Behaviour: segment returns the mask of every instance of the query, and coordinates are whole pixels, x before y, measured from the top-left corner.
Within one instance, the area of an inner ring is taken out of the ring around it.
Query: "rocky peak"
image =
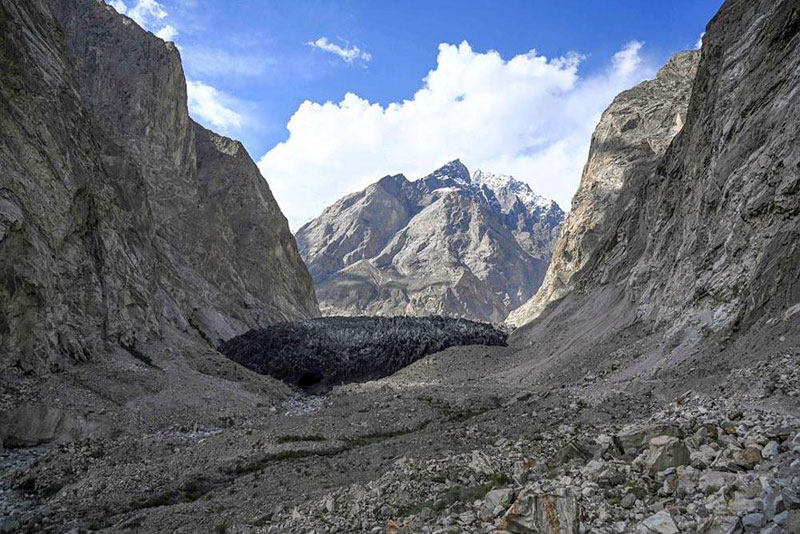
[[[511,211],[516,203],[520,202],[530,212],[559,208],[555,201],[547,199],[535,193],[527,183],[517,180],[512,176],[487,172],[480,170],[475,170],[471,177],[472,184],[479,188],[484,187],[493,193],[505,213]]]
[[[379,180],[375,185],[382,188],[387,192],[395,195],[400,194],[401,190],[410,183],[405,176],[401,174],[395,175],[388,175]]]
[[[458,159],[446,163],[440,168],[420,179],[418,185],[423,188],[429,191],[446,187],[470,187],[471,183],[471,179],[469,171],[465,165]]]
[[[483,320],[501,320],[536,289],[549,259],[551,248],[564,214],[558,206],[534,194],[528,185],[511,178],[480,173],[477,180],[459,160],[455,160],[418,180],[409,182],[403,175],[387,176],[362,191],[344,197],[325,210],[322,215],[299,230],[297,236],[300,250],[312,273],[324,313],[343,314],[419,315],[440,314]]]

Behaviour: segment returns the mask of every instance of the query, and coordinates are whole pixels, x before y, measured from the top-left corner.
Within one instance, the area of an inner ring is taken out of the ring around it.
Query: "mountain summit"
[[[301,254],[312,273],[323,313],[338,315],[426,315],[437,314],[488,321],[503,321],[511,311],[531,297],[541,284],[564,213],[556,203],[535,194],[528,185],[511,177],[477,170],[473,174],[457,159],[418,180],[409,182],[403,175],[387,176],[362,191],[346,196],[329,207],[316,219],[303,226],[296,234]]]

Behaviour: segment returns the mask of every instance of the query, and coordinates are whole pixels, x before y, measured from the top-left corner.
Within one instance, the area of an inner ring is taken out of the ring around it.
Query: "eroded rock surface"
[[[743,332],[756,323],[797,321],[796,307],[800,299],[798,229],[800,174],[798,71],[799,43],[796,2],[727,2],[708,27],[702,52],[679,53],[655,79],[620,95],[604,115],[594,136],[592,154],[544,284],[532,303],[513,317],[520,324],[537,316],[547,305],[570,294],[586,294],[596,305],[599,293],[613,289],[629,302],[631,318],[662,330],[669,337],[717,336],[723,338]]]
[[[673,139],[681,130],[685,122],[691,91],[700,57],[700,51],[690,51],[675,55],[653,80],[649,80],[617,96],[602,116],[593,134],[588,162],[584,169],[579,188],[572,200],[572,208],[564,223],[560,237],[556,242],[552,261],[541,287],[535,297],[512,313],[508,321],[518,326],[531,321],[549,304],[558,300],[579,287],[579,272],[598,268],[597,257],[603,254],[607,246],[616,246],[615,252],[624,251],[625,242],[608,244],[608,235],[615,233],[621,219],[634,210],[627,199],[620,200],[627,190],[641,188],[644,177],[653,172]]]
[[[336,315],[441,315],[502,323],[510,311],[530,298],[539,286],[550,258],[552,246],[564,216],[558,205],[535,194],[529,186],[511,177],[476,171],[470,175],[466,167],[457,160],[416,181],[408,181],[403,175],[387,176],[364,190],[342,198],[296,232],[300,250],[314,278],[322,312]]]
[[[310,278],[283,217],[267,185],[240,143],[214,134],[192,121],[187,112],[186,85],[177,48],[145,31],[103,3],[94,0],[0,1],[0,357],[0,365],[30,372],[57,370],[73,363],[100,359],[120,347],[133,353],[153,339],[165,340],[167,329],[184,331],[214,344],[253,328],[276,321],[313,316],[318,313]]]
[[[789,534],[800,531],[800,334],[797,324],[797,84],[800,19],[796,1],[728,0],[708,28],[683,127],[656,162],[647,150],[621,153],[644,157],[644,173],[626,172],[616,202],[606,207],[601,232],[585,236],[590,258],[568,281],[571,289],[510,338],[508,347],[457,346],[429,355],[383,379],[337,386],[323,396],[302,396],[215,353],[191,331],[168,331],[185,342],[161,351],[155,344],[137,344],[127,353],[42,377],[23,377],[2,392],[3,403],[45,390],[68,418],[46,410],[35,414],[42,422],[35,433],[54,437],[77,414],[87,421],[126,422],[122,429],[31,450],[10,449],[0,455],[0,528],[12,531],[283,532],[499,533],[507,518],[521,525],[571,525],[576,515],[578,531],[605,534],[668,532]],[[677,125],[665,114],[665,127]]]

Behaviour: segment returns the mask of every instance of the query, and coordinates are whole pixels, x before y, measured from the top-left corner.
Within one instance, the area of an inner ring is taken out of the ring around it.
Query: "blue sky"
[[[720,0],[676,0],[668,2],[614,1],[498,1],[421,2],[153,0],[114,0],[112,4],[152,31],[178,43],[190,85],[190,111],[199,122],[242,141],[261,168],[294,226],[318,213],[324,205],[388,173],[406,172],[411,179],[454,156],[473,166],[497,165],[487,171],[513,173],[567,208],[577,183],[593,124],[615,93],[648,77],[676,51],[693,48],[708,21],[722,4]],[[429,72],[439,70],[441,80],[424,102],[415,102]],[[558,63],[541,73],[532,58]],[[465,85],[464,95],[454,94],[446,79]],[[412,102],[393,116],[386,106]],[[614,55],[627,50],[625,67],[621,69]],[[569,108],[566,119],[551,112],[553,108]],[[529,128],[513,120],[519,115],[535,127]],[[424,149],[412,140],[429,135]],[[297,114],[291,138],[286,125]],[[300,107],[306,101],[331,107]],[[343,104],[346,93],[354,95],[348,105]],[[440,121],[457,122],[448,129]],[[441,42],[454,46],[443,50]],[[576,115],[588,116],[582,123]],[[270,153],[280,143],[287,145]]]

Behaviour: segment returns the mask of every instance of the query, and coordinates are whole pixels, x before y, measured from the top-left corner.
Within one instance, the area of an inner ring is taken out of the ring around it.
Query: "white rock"
[[[680,532],[677,527],[671,516],[667,510],[661,510],[661,511],[649,517],[637,526],[636,533],[639,534],[677,534]]]

